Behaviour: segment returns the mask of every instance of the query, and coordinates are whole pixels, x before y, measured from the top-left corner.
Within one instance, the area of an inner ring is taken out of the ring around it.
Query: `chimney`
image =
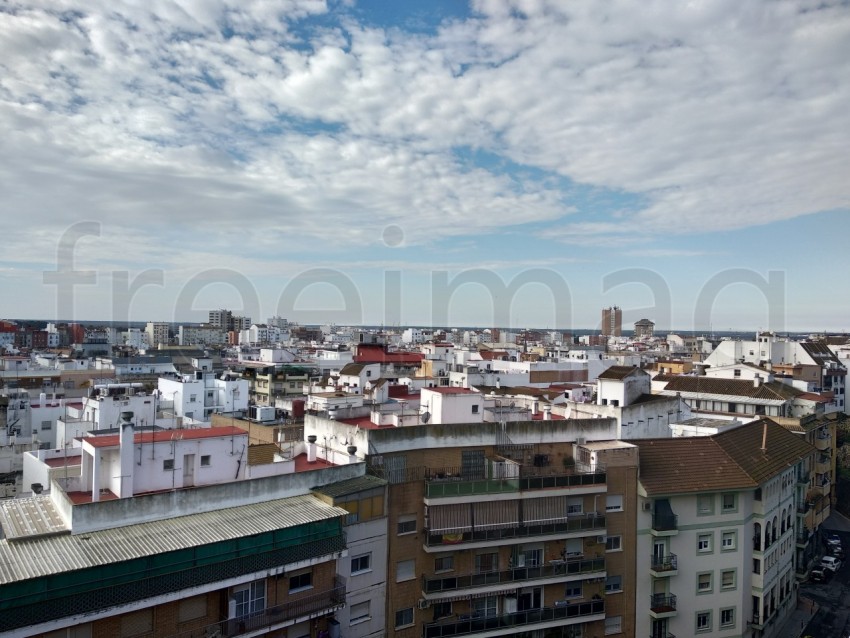
[[[539,402],[540,401],[536,400],[532,402],[532,415],[535,415],[539,413]]]
[[[307,447],[307,460],[310,465],[316,463],[317,457],[316,443],[317,437],[316,435],[309,435],[307,438],[308,442]]]
[[[762,452],[766,452],[766,444],[768,425],[766,420],[763,420],[763,434],[761,450]]]
[[[755,388],[756,388],[760,387],[762,379],[760,374],[756,374],[753,379],[753,384]]]
[[[135,462],[134,459],[134,426],[132,422],[133,415],[133,411],[126,411],[121,413],[120,434],[120,478],[119,476],[120,491],[119,498],[128,498],[133,496],[133,478]]]
[[[551,413],[552,407],[551,409],[551,405],[545,405],[543,409],[543,420],[546,421],[550,421],[552,417]]]
[[[351,445],[346,447],[349,455],[349,461],[348,459],[349,464],[353,464],[358,462],[358,459],[356,455],[357,450],[357,446]]]

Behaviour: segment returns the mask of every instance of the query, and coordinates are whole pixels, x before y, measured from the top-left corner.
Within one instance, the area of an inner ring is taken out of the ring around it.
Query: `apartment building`
[[[609,308],[604,308],[602,311],[601,334],[607,336],[614,336],[618,337],[622,335],[622,309],[616,306],[613,306]]]
[[[347,561],[346,524],[357,526],[349,511],[317,497],[310,490],[363,478],[364,465],[350,456],[339,457],[340,465],[318,459],[314,443],[308,441],[290,458],[247,469],[251,455],[245,455],[246,434],[236,427],[163,432],[135,432],[131,413],[124,413],[120,435],[84,436],[76,449],[59,454],[39,449],[36,459],[51,472],[30,498],[0,501],[0,636],[80,637],[153,636],[171,637],[285,635],[295,637],[329,635],[339,623],[332,616],[346,604],[346,583],[339,577],[339,564]],[[63,466],[79,470],[63,473]]]
[[[741,636],[760,638],[774,636],[797,602],[795,571],[796,549],[805,525],[800,507],[809,488],[807,469],[817,451],[801,437],[766,419],[726,429],[712,436],[633,441],[640,451],[639,512],[637,519],[637,602],[636,636]]]
[[[304,432],[315,436],[330,449],[354,442],[373,473],[387,481],[388,522],[386,623],[388,636],[411,637],[534,635],[560,638],[621,633],[633,636],[635,540],[638,451],[633,445],[611,440],[615,422],[610,419],[508,422],[448,423],[398,427],[373,423],[365,407],[361,416],[340,413],[333,419],[307,414]]]

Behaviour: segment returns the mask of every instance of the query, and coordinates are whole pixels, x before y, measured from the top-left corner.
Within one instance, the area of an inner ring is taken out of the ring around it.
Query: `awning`
[[[514,500],[496,501],[477,503],[473,505],[474,526],[476,530],[512,528],[518,527],[519,523],[518,508],[518,501]]]

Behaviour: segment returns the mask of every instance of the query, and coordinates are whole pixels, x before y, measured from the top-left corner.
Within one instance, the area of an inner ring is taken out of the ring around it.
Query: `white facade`
[[[148,339],[148,344],[152,347],[156,347],[161,344],[169,344],[169,324],[164,322],[148,322],[145,329]]]
[[[420,405],[421,414],[429,413],[428,423],[435,424],[458,423],[482,423],[484,416],[484,396],[480,393],[460,388],[423,388],[421,392]]]
[[[209,422],[212,413],[228,413],[247,410],[249,394],[249,382],[234,373],[223,373],[217,376],[210,371],[197,371],[191,374],[158,378],[158,389],[163,400],[173,401],[174,411],[177,416],[202,422]]]

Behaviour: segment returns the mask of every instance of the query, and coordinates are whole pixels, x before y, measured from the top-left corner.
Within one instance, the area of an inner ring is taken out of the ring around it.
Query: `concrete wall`
[[[72,506],[63,489],[54,483],[51,487],[51,497],[62,515],[69,521],[75,534],[171,518],[177,516],[200,513],[305,494],[315,487],[365,475],[365,467],[362,463],[229,483],[184,490],[174,490],[162,493],[140,495],[132,498],[81,504]]]

